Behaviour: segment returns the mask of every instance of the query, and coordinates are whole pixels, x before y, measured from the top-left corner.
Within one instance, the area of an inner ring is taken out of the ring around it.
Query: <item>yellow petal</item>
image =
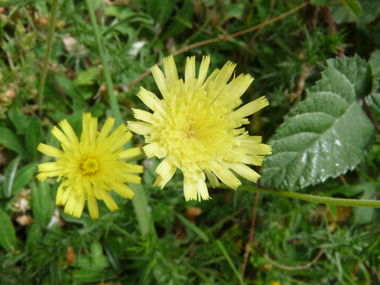
[[[219,88],[226,84],[231,77],[232,74],[236,66],[236,64],[230,61],[226,63],[220,71],[218,75],[215,79],[215,86],[217,86]]]
[[[214,188],[219,186],[220,185],[218,180],[216,176],[211,172],[207,170],[204,170],[204,172],[206,175],[208,179],[213,187]]]
[[[87,199],[87,203],[90,215],[92,219],[96,219],[99,218],[99,213],[98,204],[95,196],[88,196]]]
[[[263,96],[247,104],[235,111],[237,115],[238,114],[242,113],[241,114],[242,117],[246,117],[253,114],[254,113],[269,105],[269,103],[265,96]]]
[[[132,110],[134,113],[134,117],[139,120],[152,124],[156,123],[156,121],[153,117],[153,114],[149,112],[138,109],[132,109]]]
[[[197,187],[195,182],[190,178],[185,176],[184,179],[184,193],[185,199],[186,201],[193,200],[197,200]]]
[[[168,56],[163,60],[166,77],[166,83],[168,88],[170,88],[174,87],[174,83],[178,80],[178,75],[176,65],[173,56]],[[164,96],[163,92],[162,95]]]
[[[70,141],[66,135],[60,130],[55,126],[54,126],[51,132],[52,132],[53,135],[63,144],[64,144],[69,147],[71,145]]]
[[[217,163],[218,162],[213,162],[213,166],[212,171],[221,181],[230,187],[234,189],[236,189],[241,183],[231,171]]]
[[[248,155],[244,155],[241,162],[246,164],[250,164],[254,165],[261,166],[263,162],[264,156],[261,156],[253,154],[246,154]]]
[[[128,164],[124,167],[125,171],[126,171],[130,173],[143,173],[144,169],[142,165],[132,164]]]
[[[136,156],[140,154],[141,154],[141,149],[137,147],[135,148],[131,148],[123,151],[119,154],[119,158],[122,159],[124,159]]]
[[[76,205],[74,211],[72,215],[75,217],[80,218],[84,209],[84,207],[86,199],[84,195],[76,195]]]
[[[124,175],[127,179],[127,183],[128,182],[136,184],[140,184],[141,182],[141,178],[142,177],[131,174],[124,174],[123,177]]]
[[[78,138],[75,133],[71,126],[66,119],[63,119],[59,124],[61,128],[66,135],[72,143],[73,142],[78,142]]]
[[[140,90],[140,91],[137,95],[147,107],[149,107],[152,111],[156,111],[160,109],[161,109],[160,102],[160,101],[155,94],[141,87]]]
[[[38,164],[38,170],[41,172],[49,172],[53,171],[62,170],[62,166],[60,166],[55,162],[48,162],[46,163]]]
[[[253,143],[248,149],[247,154],[265,155],[271,154],[271,145],[261,144],[262,143],[254,145]]]
[[[115,119],[111,117],[108,117],[100,132],[99,136],[99,140],[102,141],[104,141],[111,131],[115,121]]]
[[[198,199],[200,202],[203,198],[203,200],[207,200],[210,199],[208,189],[206,184],[204,180],[203,179],[199,179],[196,184],[198,195]]]
[[[89,134],[90,142],[94,141],[96,137],[98,132],[97,128],[98,124],[98,119],[96,117],[92,117],[90,121],[89,130]]]
[[[118,139],[112,146],[110,149],[112,152],[121,148],[132,138],[133,134],[130,132],[128,131],[120,137]]]
[[[175,173],[175,172],[177,168],[176,166],[168,161],[168,159],[165,159],[159,164],[156,170],[156,172],[161,178],[161,179],[157,185],[161,187],[161,189],[168,183]]]
[[[191,57],[187,57],[186,61],[185,72],[185,83],[189,83],[191,80],[195,79],[195,72],[196,74],[195,65],[195,56]]]
[[[151,124],[147,123],[140,122],[128,121],[128,129],[137,134],[145,135],[151,133],[153,129],[153,127]]]
[[[229,163],[228,166],[238,174],[247,179],[248,180],[249,180],[256,183],[260,176],[257,172],[252,169],[244,164],[240,163]]]
[[[64,193],[64,186],[62,182],[59,187],[58,187],[56,199],[56,204],[59,206],[63,205],[62,201],[62,197]]]
[[[210,56],[203,56],[199,71],[198,80],[196,87],[199,88],[202,86],[207,76],[208,71],[210,63]]]
[[[126,185],[122,183],[114,183],[113,186],[113,190],[121,196],[125,198],[132,199],[134,195],[134,192]]]
[[[64,156],[64,152],[58,149],[48,145],[41,143],[40,143],[37,148],[37,150],[49,156],[60,158],[62,158]]]
[[[118,209],[118,207],[115,202],[111,196],[106,190],[98,188],[97,190],[100,195],[108,208],[112,212]]]
[[[160,68],[156,65],[155,66],[151,68],[151,71],[153,76],[160,91],[164,98],[165,98],[168,90],[168,88],[166,84],[166,79],[163,73]]]

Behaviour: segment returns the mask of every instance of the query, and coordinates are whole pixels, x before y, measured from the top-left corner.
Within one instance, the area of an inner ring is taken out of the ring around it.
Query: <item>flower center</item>
[[[91,174],[95,173],[98,169],[98,161],[96,159],[88,158],[81,163],[81,167],[80,167],[84,173],[85,174]]]

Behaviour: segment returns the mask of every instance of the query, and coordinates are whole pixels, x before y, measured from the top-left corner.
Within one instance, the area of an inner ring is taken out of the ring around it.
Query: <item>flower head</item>
[[[144,135],[147,143],[144,150],[148,157],[165,158],[155,170],[159,175],[154,184],[163,188],[173,176],[177,168],[181,169],[184,175],[184,193],[186,200],[209,199],[209,193],[205,182],[206,176],[214,188],[219,185],[218,179],[235,190],[241,183],[237,177],[232,173],[231,169],[250,181],[256,182],[260,175],[245,164],[262,165],[263,155],[271,153],[271,147],[261,143],[261,136],[250,136],[242,125],[250,123],[246,118],[269,104],[264,96],[237,109],[243,102],[239,99],[254,79],[249,75],[240,75],[228,83],[236,65],[228,61],[221,70],[217,69],[206,79],[210,61],[210,57],[203,57],[198,76],[196,79],[195,57],[187,58],[185,70],[185,81],[179,79],[173,56],[164,59],[164,65],[166,77],[156,65],[152,69],[154,78],[162,95],[163,100],[158,99],[156,95],[142,88],[138,96],[154,113],[136,109],[133,110],[136,118],[145,122],[128,122],[129,129],[136,133]]]
[[[123,149],[124,144],[129,141],[132,135],[127,129],[125,125],[121,125],[109,136],[115,120],[111,118],[107,119],[101,131],[98,133],[98,118],[92,117],[90,113],[84,113],[83,118],[83,127],[80,141],[66,119],[59,123],[62,131],[55,126],[52,131],[53,135],[60,141],[63,151],[45,144],[39,144],[38,150],[44,154],[58,158],[56,162],[43,163],[38,165],[39,173],[36,177],[42,182],[48,177],[58,177],[58,181],[62,181],[58,189],[56,200],[56,205],[65,205],[64,212],[79,218],[83,211],[87,199],[90,215],[93,219],[99,217],[97,200],[103,200],[111,211],[115,211],[118,207],[109,193],[112,189],[121,196],[131,199],[135,194],[124,182],[141,183],[141,178],[131,173],[143,173],[143,167],[139,165],[128,164],[122,160],[140,154],[140,148]]]

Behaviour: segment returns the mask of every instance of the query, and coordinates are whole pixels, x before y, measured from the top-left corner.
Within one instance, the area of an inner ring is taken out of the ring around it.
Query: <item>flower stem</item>
[[[52,50],[53,42],[54,38],[54,34],[56,22],[58,9],[58,0],[53,0],[52,2],[51,13],[49,23],[49,28],[47,40],[47,46],[45,58],[41,77],[39,89],[38,100],[39,111],[39,115],[42,116],[43,112],[43,96],[46,79],[47,75],[49,62]]]
[[[110,102],[112,112],[116,122],[117,127],[123,123],[121,114],[116,97],[115,98],[114,92],[113,85],[108,65],[108,62],[103,47],[102,41],[99,30],[94,11],[93,6],[93,1],[89,0],[86,0],[86,6],[87,4],[88,11],[93,29],[96,42],[101,60],[102,65],[103,69],[103,73],[106,84],[108,97]]]
[[[94,32],[95,39],[98,47],[99,54],[103,68],[103,74],[105,79],[107,90],[112,112],[116,122],[117,127],[118,126],[124,123],[121,114],[117,100],[114,94],[113,84],[108,66],[108,62],[103,48],[102,39],[99,30],[94,11],[93,6],[93,0],[86,0],[86,3],[91,22]],[[129,184],[129,187],[134,191],[135,195],[132,200],[135,211],[139,225],[142,236],[146,236],[151,233],[152,233],[154,228],[152,222],[151,216],[149,211],[143,187],[141,185]]]
[[[257,193],[257,192],[269,194],[308,201],[310,202],[326,204],[331,205],[348,206],[355,207],[367,207],[380,208],[380,200],[362,200],[356,199],[336,198],[319,196],[294,192],[278,190],[270,189],[265,189],[259,188],[255,186],[242,185],[237,189],[244,190],[250,192]],[[224,185],[220,185],[220,188],[229,188],[228,186]]]
[[[133,198],[132,199],[132,204],[133,204],[136,215],[142,236],[147,236],[155,231],[154,230],[154,229],[150,213],[148,209],[148,205],[146,197],[143,186],[140,184],[136,184],[128,183],[128,186],[132,189],[135,194]]]

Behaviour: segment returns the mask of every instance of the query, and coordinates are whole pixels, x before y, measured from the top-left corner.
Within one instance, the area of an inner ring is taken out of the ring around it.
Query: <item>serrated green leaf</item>
[[[46,183],[38,182],[38,186],[33,188],[32,197],[33,197],[32,208],[35,222],[43,226],[47,226],[53,214],[54,206],[54,202],[51,195],[51,190],[50,186]]]
[[[369,64],[371,65],[372,71],[374,75],[373,92],[371,93],[380,93],[380,49],[377,49],[370,54]],[[380,107],[380,100],[377,100],[377,98],[374,98],[374,99],[378,104]],[[380,96],[380,94],[377,95]]]
[[[33,160],[36,160],[38,156],[37,146],[41,140],[41,128],[40,123],[37,117],[33,116],[30,121],[27,130],[27,134],[26,147],[30,155],[32,156]]]
[[[322,74],[322,79],[312,88],[307,93],[307,98],[302,102],[287,115],[283,124],[278,128],[276,133],[269,142],[272,146],[273,155],[266,157],[261,171],[262,175],[261,181],[263,185],[286,189],[293,191],[322,182],[330,177],[335,177],[353,168],[368,154],[374,140],[374,128],[358,101],[355,89],[362,94],[370,88],[363,82],[367,82],[366,70],[361,69],[365,65],[359,65],[359,69],[355,71],[351,67],[357,63],[357,58],[328,60],[329,66]],[[347,74],[344,72],[354,72],[357,77],[353,78],[351,74]]]
[[[5,147],[17,152],[19,154],[25,159],[29,159],[29,155],[26,151],[23,144],[22,143],[20,138],[12,131],[4,127],[0,127],[0,145],[4,145]]]
[[[17,243],[14,226],[13,225],[8,216],[4,211],[0,211],[0,243],[3,248],[8,252],[12,252],[15,247],[16,247]]]
[[[355,0],[340,0],[340,1],[349,12],[353,15],[356,20],[359,19],[362,13],[362,8],[359,2]]]
[[[372,87],[373,78],[372,71],[369,64],[364,60],[356,55],[352,58],[346,57],[343,59],[335,58],[337,59],[329,59],[328,64],[329,68],[333,68],[337,69],[340,73],[344,75],[350,83],[354,85],[355,92],[357,96],[365,96],[371,93]]]
[[[159,23],[162,28],[168,20],[173,10],[175,5],[175,1],[173,0],[149,0],[147,4],[147,11],[155,20],[155,21]]]
[[[12,186],[12,193],[14,194],[21,190],[32,178],[34,175],[37,169],[37,164],[36,162],[32,162],[20,168],[17,172],[15,176],[14,182]]]
[[[15,179],[19,163],[21,159],[21,157],[16,157],[18,158],[13,159],[6,169],[5,173],[4,188],[4,194],[7,198],[11,197],[13,184]]]
[[[365,24],[366,24],[373,21],[377,16],[380,12],[380,0],[361,0],[359,1],[360,3],[363,11],[362,16],[360,20]]]

